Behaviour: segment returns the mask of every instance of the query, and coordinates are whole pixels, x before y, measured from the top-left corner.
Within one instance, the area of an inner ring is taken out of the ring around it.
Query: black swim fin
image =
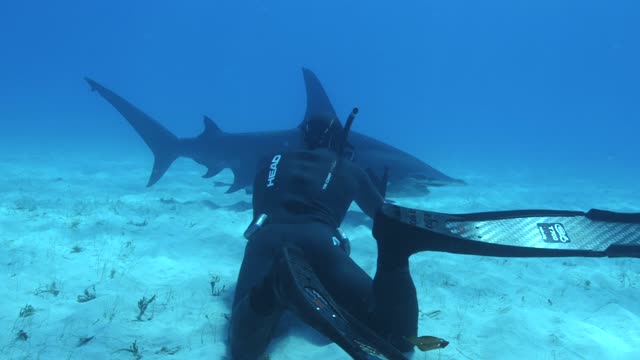
[[[401,243],[409,254],[424,251],[436,251],[463,254],[506,257],[640,257],[640,213],[619,213],[594,209],[587,212],[552,210],[526,210],[455,214],[449,214],[415,209],[389,204],[385,204],[374,220],[373,235],[379,240],[388,238],[392,241]]]
[[[378,336],[371,330],[337,305],[323,286],[306,260],[301,250],[293,247],[284,247],[277,259],[276,267],[278,274],[278,279],[276,283],[276,292],[279,302],[305,322],[332,340],[354,359],[361,360],[406,360],[405,356],[393,346]]]

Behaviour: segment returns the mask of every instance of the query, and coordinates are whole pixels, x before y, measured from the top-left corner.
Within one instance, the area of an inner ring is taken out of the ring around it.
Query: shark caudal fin
[[[129,123],[141,137],[151,150],[154,155],[154,162],[153,169],[147,184],[147,187],[154,185],[164,174],[180,154],[180,141],[175,135],[155,120],[118,95],[91,79],[85,78],[93,91],[96,91],[112,105]]]

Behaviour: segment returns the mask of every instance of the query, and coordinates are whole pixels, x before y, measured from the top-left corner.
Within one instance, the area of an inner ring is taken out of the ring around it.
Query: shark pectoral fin
[[[242,189],[246,187],[248,185],[246,184],[241,184],[235,181],[234,182],[225,193],[228,194],[233,193]]]
[[[202,178],[210,178],[218,174],[222,171],[223,168],[219,167],[209,167],[208,166],[207,171],[203,176],[202,174]]]
[[[233,193],[240,190],[252,185],[255,172],[251,172],[248,168],[246,162],[243,167],[242,165],[231,166],[231,169],[234,175],[234,180],[232,184],[229,188],[225,193]]]

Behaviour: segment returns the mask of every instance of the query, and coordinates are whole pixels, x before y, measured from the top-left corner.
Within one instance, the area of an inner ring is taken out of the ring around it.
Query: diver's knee
[[[268,314],[257,314],[251,305],[248,297],[245,297],[233,308],[229,327],[228,340],[228,347],[230,354],[232,360],[254,360],[260,358],[266,349],[271,339],[273,331],[281,315],[281,311],[273,311]]]
[[[241,324],[232,322],[230,329],[228,338],[230,357],[234,360],[255,360],[260,358],[266,350],[271,338],[272,325],[268,323],[247,323]]]
[[[263,356],[263,351],[259,352],[249,346],[242,344],[238,344],[232,342],[230,346],[230,358],[233,360],[255,360],[259,359],[262,354]]]

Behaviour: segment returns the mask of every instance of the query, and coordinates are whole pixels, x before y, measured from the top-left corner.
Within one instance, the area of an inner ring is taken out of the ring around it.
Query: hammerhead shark
[[[96,91],[114,107],[127,120],[148,146],[154,155],[154,163],[147,185],[149,187],[157,183],[175,160],[180,157],[188,157],[207,168],[203,178],[213,177],[226,168],[230,168],[235,178],[225,193],[232,193],[242,189],[250,192],[259,161],[265,156],[289,149],[303,148],[301,126],[292,129],[260,132],[230,133],[222,131],[208,116],[204,116],[204,130],[199,136],[188,138],[179,138],[157,121],[117,94],[91,79],[85,78],[92,90]],[[352,161],[371,172],[382,172],[385,166],[388,170],[388,180],[387,195],[427,195],[429,186],[441,186],[453,184],[464,184],[464,181],[446,175],[413,156],[392,146],[360,133],[351,130],[348,141],[354,152]],[[302,68],[307,98],[305,118],[310,114],[330,113],[335,115],[335,111],[320,81],[310,69]]]

